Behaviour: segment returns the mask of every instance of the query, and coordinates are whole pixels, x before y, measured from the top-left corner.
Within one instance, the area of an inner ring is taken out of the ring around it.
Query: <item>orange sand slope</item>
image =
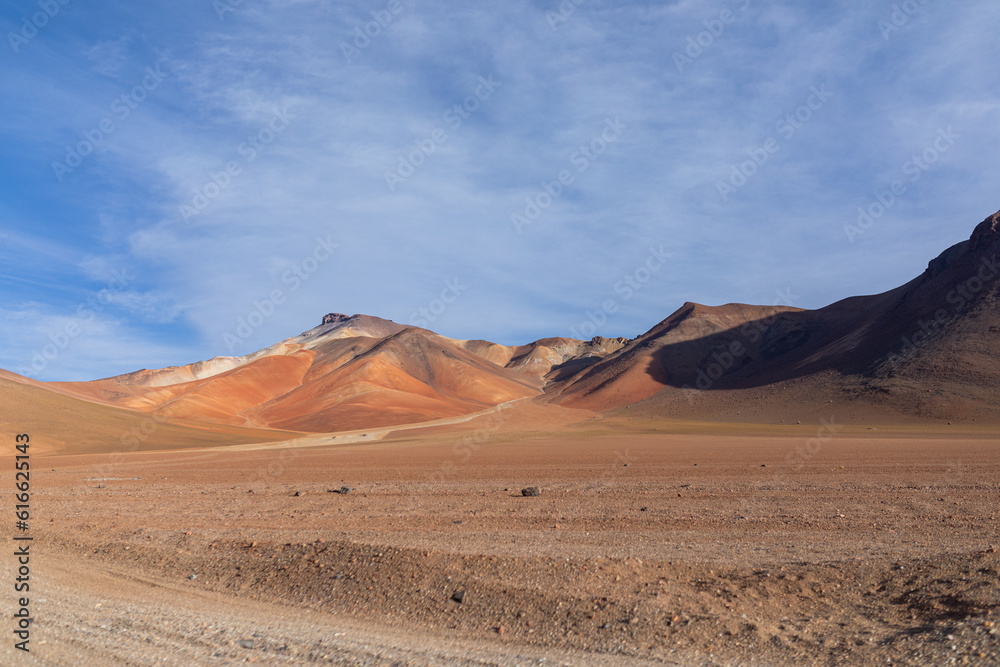
[[[157,450],[257,443],[299,437],[301,433],[234,427],[146,414],[84,400],[53,391],[42,384],[8,373],[0,373],[0,428],[7,433],[29,433],[32,437],[33,454],[60,453],[101,453]]]

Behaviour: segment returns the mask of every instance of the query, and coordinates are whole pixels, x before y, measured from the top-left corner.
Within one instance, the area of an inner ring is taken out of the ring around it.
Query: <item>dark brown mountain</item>
[[[1000,406],[1000,239],[1000,214],[992,215],[977,226],[969,240],[956,244],[931,261],[923,274],[901,287],[881,294],[849,298],[817,310],[735,304],[713,308],[689,303],[617,352],[581,372],[553,393],[554,401],[567,406],[606,409],[642,402],[641,412],[669,416],[734,417],[733,413],[752,414],[755,404],[774,414],[801,414],[803,400],[811,404],[810,413],[831,402],[851,404],[864,410],[875,406],[899,416],[942,418],[990,418]]]

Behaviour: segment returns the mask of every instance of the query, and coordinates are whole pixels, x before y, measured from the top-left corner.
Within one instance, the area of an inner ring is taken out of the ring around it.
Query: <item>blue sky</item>
[[[552,335],[636,336],[689,300],[714,305],[733,301],[818,307],[851,295],[884,291],[917,276],[942,249],[967,237],[975,223],[1000,208],[1000,76],[996,2],[707,2],[511,2],[485,7],[419,0],[357,2],[239,0],[152,2],[38,0],[6,2],[0,12],[0,323],[0,367],[44,380],[83,380],[256,350],[315,326],[325,312],[365,313],[424,326],[453,338],[485,338],[513,345]],[[859,206],[875,214],[858,226]]]

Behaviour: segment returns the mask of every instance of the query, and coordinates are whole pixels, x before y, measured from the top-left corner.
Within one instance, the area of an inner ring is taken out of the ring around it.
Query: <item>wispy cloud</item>
[[[459,276],[468,289],[432,326],[447,335],[512,343],[564,334],[657,244],[666,244],[673,259],[603,327],[602,335],[636,335],[688,300],[772,303],[775,290],[791,287],[807,307],[900,284],[993,209],[1000,133],[996,44],[989,29],[1000,10],[986,1],[954,7],[931,2],[886,41],[877,25],[892,4],[844,8],[821,3],[755,2],[584,3],[553,28],[554,3],[522,2],[487,8],[405,0],[352,59],[343,50],[388,3],[241,2],[220,19],[210,2],[155,3],[140,12],[124,2],[101,14],[77,3],[19,54],[10,53],[0,90],[12,107],[0,120],[5,215],[16,221],[0,249],[8,279],[0,279],[9,313],[26,312],[29,300],[56,315],[80,301],[56,286],[77,284],[84,295],[100,289],[108,267],[129,266],[138,277],[108,304],[107,336],[124,338],[145,367],[176,353],[184,362],[229,353],[224,336],[276,289],[288,298],[234,352],[244,353],[312,327],[326,311],[366,312],[403,322],[440,294],[444,281]],[[963,131],[963,138],[860,243],[846,243],[842,225],[941,126]],[[51,166],[109,113],[110,104],[139,85],[151,65],[162,68],[164,78],[62,183]],[[509,218],[567,169],[575,178],[531,226],[518,235]],[[781,147],[725,202],[716,186],[771,137]],[[385,174],[441,128],[447,134],[396,191],[388,189]],[[311,254],[319,238],[330,237],[339,248],[293,291],[282,277]],[[619,118],[628,128],[581,172],[573,159],[589,148],[608,118]],[[791,137],[779,125],[821,85],[833,94]],[[483,76],[501,85],[453,127],[446,114],[475,94]],[[72,351],[74,373],[103,374],[115,358],[110,344],[104,357]],[[673,54],[686,51],[690,38],[707,46],[679,72]],[[0,366],[15,367],[22,353],[6,352]],[[271,125],[276,114],[288,115],[279,132]],[[0,20],[5,31],[20,19],[12,14]],[[29,267],[15,264],[18,251],[33,260]],[[33,249],[10,242],[23,234]]]

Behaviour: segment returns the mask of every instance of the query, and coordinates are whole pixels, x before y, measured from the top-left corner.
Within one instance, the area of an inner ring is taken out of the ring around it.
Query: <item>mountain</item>
[[[0,426],[8,433],[30,432],[33,453],[103,453],[178,448],[195,448],[268,442],[300,437],[302,433],[223,426],[207,422],[183,420],[157,415],[149,415],[84,399],[49,383],[42,383],[0,370]],[[100,465],[95,465],[95,476],[100,476],[102,468],[110,459],[102,456]]]
[[[867,409],[875,405],[894,415],[917,418],[990,418],[1000,406],[1000,308],[1000,212],[978,224],[969,239],[952,246],[930,262],[922,274],[905,285],[878,295],[853,297],[816,310],[734,304],[712,308],[689,303],[615,353],[575,375],[552,396],[554,401],[568,407],[610,409],[639,403],[639,413],[684,417],[744,416],[756,404],[767,404],[772,414],[798,414],[806,402],[814,409],[832,402]]]
[[[473,414],[516,400],[596,411],[625,411],[632,416],[767,422],[837,415],[843,420],[998,419],[1000,404],[1000,259],[1000,212],[977,224],[970,238],[940,253],[920,276],[887,293],[849,298],[819,309],[734,304],[712,307],[688,303],[637,338],[591,339],[547,338],[522,346],[504,346],[484,340],[453,340],[427,330],[365,315],[326,314],[318,327],[244,357],[220,357],[180,367],[140,371],[91,383],[30,383],[31,392],[49,391],[126,410],[138,411],[181,422],[297,432],[330,432],[423,422]]]
[[[587,366],[625,344],[625,339],[596,339],[588,342],[559,338],[547,339],[523,346],[503,346],[485,341],[452,340],[429,331],[370,316],[329,313],[316,328],[244,357],[220,357],[181,367],[141,371],[87,383],[52,383],[52,388],[111,405],[182,419],[191,419],[227,425],[318,432],[357,429],[420,422],[474,413],[513,400],[540,395],[547,381]]]

